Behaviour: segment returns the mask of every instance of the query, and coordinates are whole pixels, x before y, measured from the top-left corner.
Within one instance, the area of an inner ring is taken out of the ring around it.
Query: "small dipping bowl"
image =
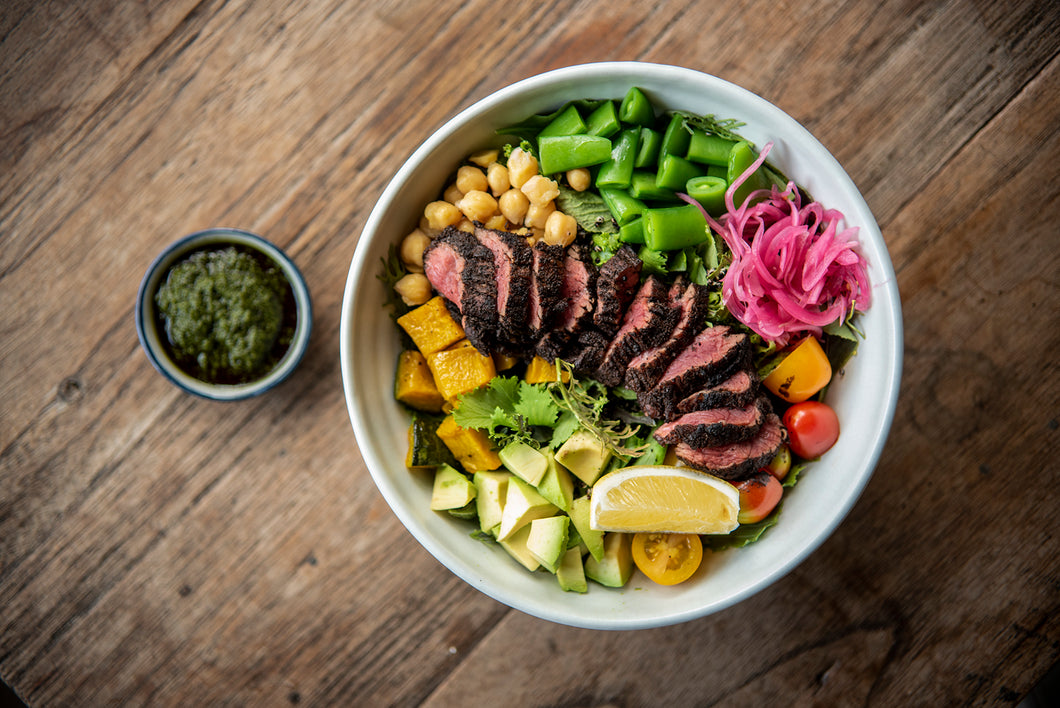
[[[312,310],[309,290],[299,269],[281,249],[259,236],[243,230],[228,228],[211,228],[185,236],[167,247],[150,265],[140,285],[136,302],[135,319],[138,338],[153,367],[181,390],[204,398],[220,401],[240,400],[259,395],[284,381],[298,366],[308,346],[312,323]],[[263,255],[281,270],[294,295],[296,319],[295,329],[288,349],[275,366],[255,380],[236,384],[211,383],[194,377],[180,368],[167,352],[166,337],[157,312],[155,296],[172,266],[194,252],[212,247],[219,248],[234,246],[255,251]]]

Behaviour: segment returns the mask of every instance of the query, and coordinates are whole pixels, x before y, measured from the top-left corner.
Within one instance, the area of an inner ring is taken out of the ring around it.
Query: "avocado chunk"
[[[512,476],[509,481],[503,507],[500,525],[497,536],[498,540],[503,541],[535,519],[553,516],[559,511],[557,507],[543,497],[531,486],[518,477]]]
[[[556,572],[556,578],[563,591],[585,593],[588,589],[580,549],[575,546],[565,551]]]
[[[569,514],[574,527],[591,556],[598,561],[602,561],[604,556],[604,532],[590,528],[590,498],[586,495],[573,500]]]
[[[478,471],[474,473],[473,480],[477,493],[475,499],[480,528],[484,533],[495,533],[501,522],[503,507],[509,481],[513,477],[510,473],[502,471]]]
[[[569,513],[573,495],[573,481],[568,470],[557,462],[550,450],[545,455],[547,467],[543,477],[536,486],[540,494],[564,512]]]
[[[602,473],[612,455],[611,451],[599,440],[588,431],[580,428],[557,450],[555,456],[556,460],[587,485],[592,486]]]
[[[501,461],[505,468],[530,484],[537,486],[546,473],[548,462],[544,454],[528,444],[518,441],[514,441],[505,446],[498,454]]]
[[[627,583],[632,574],[633,566],[631,550],[632,534],[616,532],[609,532],[604,535],[604,559],[597,561],[592,555],[585,560],[584,571],[586,577],[602,585],[610,587],[622,587]]]
[[[560,559],[567,549],[569,518],[565,514],[533,520],[530,524],[530,530],[527,542],[527,547],[532,555],[549,571],[555,573],[559,564]]]
[[[453,509],[459,509],[464,507],[476,497],[476,488],[466,475],[447,464],[441,464],[436,471],[433,486],[430,508],[437,511]]]
[[[529,525],[525,525],[505,539],[500,541],[500,544],[509,554],[530,571],[536,571],[540,566],[539,562],[528,549],[527,544],[531,529]]]

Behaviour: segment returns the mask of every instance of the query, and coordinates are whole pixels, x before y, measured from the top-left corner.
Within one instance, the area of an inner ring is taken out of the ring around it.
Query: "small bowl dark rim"
[[[141,345],[153,367],[172,383],[185,392],[212,400],[223,401],[241,400],[259,395],[279,384],[296,369],[307,349],[312,327],[312,309],[309,291],[303,276],[295,264],[282,250],[258,235],[241,229],[218,227],[194,232],[174,242],[160,253],[150,265],[140,284],[136,300],[135,319],[137,335]],[[296,330],[289,349],[279,363],[265,376],[255,381],[237,385],[211,384],[194,378],[180,370],[165,353],[156,324],[153,295],[170,266],[187,253],[197,248],[212,244],[234,244],[247,246],[263,253],[281,268],[294,293],[297,313]]]

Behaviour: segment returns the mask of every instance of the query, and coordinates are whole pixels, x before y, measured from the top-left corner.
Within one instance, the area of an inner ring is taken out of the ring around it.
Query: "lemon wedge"
[[[726,534],[738,526],[739,492],[733,485],[719,478],[683,467],[646,465],[621,468],[600,478],[592,487],[590,505],[590,527],[597,530],[627,532],[658,532],[704,534]]]

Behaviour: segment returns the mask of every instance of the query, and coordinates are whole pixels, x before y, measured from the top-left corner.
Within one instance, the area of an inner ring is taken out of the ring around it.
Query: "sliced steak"
[[[566,252],[563,263],[564,267],[561,291],[560,295],[563,309],[555,320],[552,330],[546,333],[538,342],[536,348],[538,354],[547,360],[551,361],[558,357],[565,357],[569,346],[577,341],[578,336],[591,324],[594,312],[597,271],[588,248],[579,244],[573,244]]]
[[[491,354],[497,322],[497,297],[493,253],[471,234],[448,226],[424,250],[424,272],[432,285],[446,300],[450,311],[461,324],[469,341],[484,354]]]
[[[687,465],[727,480],[737,480],[747,476],[767,465],[777,453],[783,440],[783,429],[780,419],[774,414],[770,412],[754,437],[748,440],[719,446],[696,447],[684,442],[678,443],[675,447],[676,456]]]
[[[532,261],[528,300],[527,332],[529,341],[537,341],[552,326],[555,319],[565,308],[565,303],[562,297],[565,251],[561,245],[550,245],[539,240],[531,251]]]
[[[499,348],[512,352],[519,351],[526,340],[526,336],[533,255],[530,247],[524,238],[508,232],[489,229],[476,222],[474,236],[492,252],[497,296],[496,305],[498,329],[495,337]]]
[[[568,343],[567,350],[564,355],[565,359],[570,363],[576,373],[591,375],[599,366],[609,345],[609,340],[601,333],[594,329],[585,329],[577,336],[577,341]]]
[[[715,408],[741,408],[751,403],[756,399],[758,392],[758,378],[748,369],[739,369],[723,382],[696,392],[679,401],[676,406],[676,413],[682,414],[694,411]]]
[[[630,246],[624,244],[614,255],[600,266],[596,289],[597,296],[593,322],[596,329],[606,337],[611,338],[617,333],[624,315],[635,295],[640,278],[643,263]]]
[[[694,448],[725,445],[750,439],[756,435],[772,408],[768,398],[762,397],[742,408],[716,408],[689,412],[672,421],[664,424],[655,431],[654,436],[659,442],[669,445],[675,445],[683,442]]]
[[[660,345],[642,352],[630,361],[625,376],[625,386],[633,391],[642,392],[649,390],[656,384],[672,361],[691,341],[704,325],[709,305],[709,289],[695,283],[687,283],[684,278],[679,278],[671,288],[670,299],[674,301],[678,314],[677,322],[670,337]]]
[[[643,411],[656,420],[670,420],[676,412],[677,403],[695,391],[721,383],[739,369],[750,367],[750,344],[747,336],[722,325],[703,329],[684,350],[680,352],[667,368],[659,382],[649,391],[637,394]]]
[[[625,314],[620,327],[609,346],[595,374],[597,380],[609,386],[618,386],[623,384],[628,363],[641,352],[659,345],[671,335],[679,313],[677,309],[671,306],[668,287],[657,277],[651,276],[641,286]]]

